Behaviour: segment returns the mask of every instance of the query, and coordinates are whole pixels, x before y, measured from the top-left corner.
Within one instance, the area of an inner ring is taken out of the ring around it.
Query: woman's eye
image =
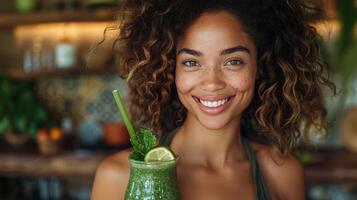
[[[231,65],[235,66],[236,65],[240,65],[244,63],[240,60],[238,59],[232,59],[234,60],[230,60],[224,63],[224,65]]]
[[[199,66],[198,62],[191,60],[187,61],[182,62],[182,64],[188,67],[194,67]]]

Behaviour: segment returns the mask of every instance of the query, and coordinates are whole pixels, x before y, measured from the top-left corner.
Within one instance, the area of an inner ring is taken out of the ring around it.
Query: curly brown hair
[[[326,112],[323,103],[322,87],[327,86],[335,91],[334,84],[326,78],[324,72],[325,65],[321,58],[319,50],[319,37],[316,31],[305,19],[305,5],[298,0],[152,0],[127,0],[122,2],[118,18],[120,32],[115,44],[121,74],[128,82],[130,93],[131,113],[136,125],[150,128],[159,134],[164,133],[182,125],[186,115],[186,110],[180,102],[175,87],[175,76],[176,42],[178,38],[192,22],[205,12],[224,10],[237,17],[256,46],[258,57],[258,73],[254,97],[249,107],[244,111],[242,121],[242,133],[245,137],[275,146],[284,154],[290,151],[296,144],[302,133],[305,139],[311,127],[316,128],[322,132],[326,132],[328,124],[325,118]]]

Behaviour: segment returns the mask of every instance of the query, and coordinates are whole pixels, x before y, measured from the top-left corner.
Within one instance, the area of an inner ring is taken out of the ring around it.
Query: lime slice
[[[170,161],[175,159],[175,156],[173,152],[169,149],[165,147],[158,147],[151,149],[145,156],[145,162],[155,162],[166,161]]]

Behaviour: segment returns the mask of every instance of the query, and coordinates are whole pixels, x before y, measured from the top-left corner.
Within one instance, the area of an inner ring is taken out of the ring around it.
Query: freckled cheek
[[[255,80],[250,77],[242,77],[238,79],[236,79],[231,81],[231,86],[240,92],[246,92],[254,90]]]
[[[193,79],[188,76],[182,76],[181,74],[177,74],[175,78],[175,82],[178,93],[186,94],[187,93],[192,89],[194,85],[193,80],[195,79]]]

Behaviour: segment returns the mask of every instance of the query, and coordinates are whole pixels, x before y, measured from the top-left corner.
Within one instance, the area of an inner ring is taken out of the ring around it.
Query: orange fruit
[[[59,140],[63,138],[63,133],[61,129],[57,127],[53,127],[50,131],[50,138],[53,140]]]

